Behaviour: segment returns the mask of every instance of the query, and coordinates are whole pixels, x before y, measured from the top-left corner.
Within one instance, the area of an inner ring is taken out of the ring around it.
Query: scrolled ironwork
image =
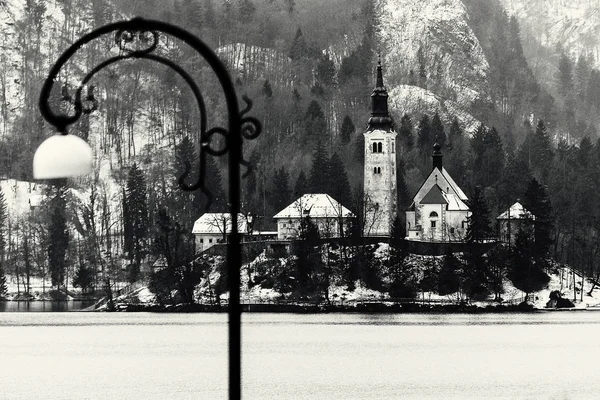
[[[153,52],[157,48],[159,41],[159,36],[158,31],[121,29],[115,33],[115,41],[122,53],[135,54],[148,54]]]

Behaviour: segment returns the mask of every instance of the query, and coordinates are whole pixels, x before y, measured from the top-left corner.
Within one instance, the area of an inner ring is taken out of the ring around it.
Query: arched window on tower
[[[381,172],[381,168],[379,167],[377,167],[377,173],[380,174]]]
[[[377,144],[377,151],[378,153],[382,153],[382,144],[383,143],[379,142]]]
[[[374,174],[377,174],[377,167],[374,167]]]
[[[374,153],[378,152],[377,151],[377,143],[375,142],[373,142],[372,151]]]
[[[391,153],[395,153],[395,142],[392,141],[391,144]]]
[[[432,211],[429,216],[431,218],[436,218],[438,217],[438,213],[434,211]]]

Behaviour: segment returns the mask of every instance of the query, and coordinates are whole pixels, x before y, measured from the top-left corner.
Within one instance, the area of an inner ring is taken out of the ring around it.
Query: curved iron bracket
[[[191,171],[191,165],[186,165],[186,169],[177,181],[181,189],[187,191],[201,190],[207,198],[206,210],[210,208],[213,196],[205,185],[206,159],[207,155],[219,157],[229,153],[231,157],[238,160],[238,165],[243,165],[246,169],[243,178],[252,171],[251,165],[242,156],[242,141],[255,139],[262,132],[262,125],[257,119],[246,115],[252,107],[252,101],[246,96],[242,96],[247,106],[240,112],[238,105],[238,100],[233,84],[225,67],[214,52],[202,41],[188,32],[176,26],[159,21],[135,18],[131,20],[118,22],[104,26],[84,36],[67,49],[55,63],[44,83],[41,91],[39,105],[42,116],[62,134],[67,134],[68,126],[78,121],[82,114],[90,113],[99,107],[93,92],[94,86],[88,87],[85,99],[82,102],[82,93],[87,84],[98,72],[112,64],[126,59],[139,58],[158,62],[169,67],[185,80],[193,92],[197,102],[200,116],[200,129],[199,168],[198,181],[191,184],[185,182]],[[189,45],[207,62],[219,80],[226,102],[229,117],[227,128],[216,126],[208,129],[206,106],[200,90],[191,75],[178,65],[168,59],[152,53],[159,47],[161,33],[170,35]],[[49,99],[53,86],[61,69],[82,46],[99,37],[114,32],[114,40],[119,49],[119,54],[100,63],[87,73],[77,89],[73,99],[64,85],[62,90],[63,100],[73,105],[73,114],[57,114],[51,109]],[[224,140],[225,145],[217,149],[212,145],[214,136],[221,136]]]

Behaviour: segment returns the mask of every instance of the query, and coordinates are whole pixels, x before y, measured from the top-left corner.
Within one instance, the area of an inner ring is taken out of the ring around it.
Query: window
[[[437,212],[433,211],[432,211],[429,216],[431,218],[437,218],[438,216]]]
[[[411,224],[409,221],[408,223],[408,227],[410,230],[411,226]]]
[[[373,171],[375,175],[376,174],[381,174],[381,168],[379,167],[374,167]]]
[[[450,230],[450,233],[453,234],[455,233],[455,228],[452,227]]]
[[[382,153],[383,151],[383,147],[382,142],[373,142],[372,147],[372,152],[375,153]]]
[[[285,223],[283,223],[282,226],[284,228],[288,225]]]
[[[431,228],[436,228],[436,222],[437,221],[433,220],[431,222]]]
[[[391,144],[391,153],[395,153],[395,142],[392,141]]]
[[[213,239],[211,237],[209,240],[209,243],[213,243]]]
[[[377,174],[377,167],[374,167],[374,174]]]
[[[200,243],[204,243],[204,239],[201,238],[200,241]]]
[[[462,221],[462,225],[461,225],[463,229],[464,229],[466,225],[466,221]]]

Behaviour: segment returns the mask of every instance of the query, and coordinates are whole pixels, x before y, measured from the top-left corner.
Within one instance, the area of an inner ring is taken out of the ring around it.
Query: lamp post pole
[[[34,177],[38,179],[61,178],[89,173],[92,165],[92,153],[90,147],[79,138],[68,134],[68,126],[76,122],[82,115],[97,109],[97,102],[89,89],[84,103],[93,103],[92,107],[86,108],[82,99],[82,90],[97,72],[117,62],[128,59],[145,59],[158,62],[171,68],[189,85],[197,101],[200,115],[200,141],[198,179],[193,185],[185,182],[190,173],[190,165],[179,179],[180,189],[187,191],[201,190],[207,197],[209,208],[212,200],[212,193],[205,187],[206,155],[221,156],[228,153],[229,204],[232,224],[227,253],[229,288],[228,317],[229,352],[229,399],[241,399],[241,319],[240,286],[241,248],[238,220],[240,209],[240,163],[250,171],[250,165],[243,158],[242,147],[243,139],[254,139],[261,133],[261,124],[257,119],[244,115],[250,110],[252,103],[248,98],[242,97],[247,104],[245,109],[240,111],[234,86],[227,70],[216,54],[202,41],[182,28],[160,21],[135,18],[130,20],[108,24],[85,35],[64,51],[51,69],[42,87],[39,105],[43,118],[54,126],[59,134],[51,137],[41,144],[34,157]],[[228,114],[228,128],[216,126],[208,129],[205,105],[201,92],[191,76],[180,66],[159,54],[160,39],[162,34],[173,36],[191,47],[207,62],[219,81],[224,96]],[[62,66],[83,46],[98,37],[112,33],[120,53],[103,61],[88,72],[81,82],[72,101],[73,109],[72,114],[55,114],[51,108],[49,98]],[[217,134],[224,138],[224,146],[217,149],[211,146],[211,140]]]

